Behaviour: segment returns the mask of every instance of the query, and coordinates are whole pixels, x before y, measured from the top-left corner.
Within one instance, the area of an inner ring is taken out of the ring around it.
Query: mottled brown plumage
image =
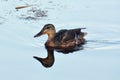
[[[45,44],[45,46],[47,50],[47,54],[48,54],[46,58],[42,58],[35,56],[33,57],[40,62],[40,64],[41,62],[43,66],[47,68],[52,66],[53,65],[55,60],[54,55],[54,49],[59,52],[66,53],[64,54],[71,52],[79,50],[82,50],[83,49],[82,45],[85,41],[84,36],[88,33],[82,32],[81,33],[81,29],[86,29],[84,28],[70,29],[71,30],[63,29],[61,30],[56,33],[56,32],[55,28],[53,24],[46,24],[40,32],[33,37],[38,37],[44,34],[47,34],[48,35],[48,39]]]
[[[48,39],[46,43],[44,44],[47,46],[57,48],[65,48],[78,45],[83,44],[85,41],[84,36],[88,33],[82,32],[81,33],[81,29],[86,29],[84,28],[71,29],[69,30],[65,29],[61,30],[56,33],[56,32],[55,28],[53,24],[46,24],[40,32],[33,37],[35,37],[42,36],[40,35],[47,34],[48,35]]]

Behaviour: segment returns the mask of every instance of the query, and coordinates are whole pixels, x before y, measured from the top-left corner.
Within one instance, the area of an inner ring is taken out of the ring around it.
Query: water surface
[[[1,0],[0,3],[0,29],[1,27],[0,32],[1,33],[0,40],[0,75],[1,75],[0,79],[3,80],[38,80],[42,79],[47,80],[54,80],[58,79],[65,80],[74,80],[72,79],[79,80],[120,80],[120,44],[120,36],[119,38],[120,30],[120,22],[120,15],[119,17],[120,11],[119,9],[120,5],[120,1],[118,0],[103,0],[99,1],[91,0],[92,1],[87,0],[81,1],[83,0],[68,0],[64,1],[64,0],[59,1],[53,0],[41,0],[43,1],[35,0],[27,0],[23,1],[19,0],[15,0],[11,1],[7,0]],[[33,58],[33,56],[45,57],[47,56],[47,52],[44,46],[45,41],[47,40],[47,36],[45,35],[39,38],[35,39],[33,37],[35,34],[41,30],[44,24],[46,24],[47,23],[51,23],[55,25],[57,31],[61,29],[68,29],[82,27],[86,27],[87,29],[82,31],[88,32],[87,33],[89,34],[85,37],[88,42],[84,45],[84,49],[72,53],[66,54],[64,54],[54,51],[55,61],[54,65],[52,67],[48,68],[43,67],[40,63]],[[27,13],[27,11],[31,9],[31,7],[23,9],[16,11],[15,8],[16,6],[27,5],[25,4],[30,4],[36,5],[32,7],[39,9],[47,11],[47,17],[40,17],[36,20],[29,20],[18,18],[24,15],[28,15],[34,17],[34,13]]]

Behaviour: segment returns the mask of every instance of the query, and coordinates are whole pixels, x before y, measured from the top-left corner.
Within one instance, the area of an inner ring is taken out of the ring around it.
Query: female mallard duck
[[[48,39],[46,43],[45,42],[45,46],[47,46],[55,48],[67,48],[73,46],[80,45],[84,43],[85,41],[84,36],[88,33],[82,32],[81,33],[81,29],[86,29],[84,28],[71,29],[69,30],[65,29],[61,30],[56,33],[56,32],[55,28],[53,24],[46,24],[40,32],[34,36],[34,38],[40,36],[44,34],[47,34],[48,35]]]

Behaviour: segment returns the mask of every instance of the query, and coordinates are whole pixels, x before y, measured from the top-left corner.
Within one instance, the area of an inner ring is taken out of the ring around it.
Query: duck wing
[[[54,41],[57,42],[64,42],[62,43],[72,41],[76,39],[77,37],[78,39],[78,37],[81,33],[81,29],[86,29],[84,28],[79,28],[75,29],[72,29],[68,30],[64,29],[59,31],[60,32],[57,32],[54,38]]]
[[[66,31],[63,38],[62,39],[63,42],[67,42],[71,41],[78,40],[78,39],[80,36],[81,35],[82,35],[81,29],[86,29],[84,28],[79,28],[75,29],[71,29]]]
[[[64,36],[66,35],[64,34],[68,31],[66,29],[62,29],[64,30],[59,30],[61,31],[57,32],[54,38],[54,41],[57,42],[61,42],[62,41]]]

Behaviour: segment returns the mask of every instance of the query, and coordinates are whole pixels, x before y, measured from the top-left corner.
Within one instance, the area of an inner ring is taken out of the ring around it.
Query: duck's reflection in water
[[[53,65],[55,60],[54,55],[54,48],[48,47],[46,47],[47,51],[47,57],[46,58],[42,58],[35,56],[33,56],[34,58],[40,62],[43,66],[47,68],[52,66]]]
[[[60,52],[64,54],[66,54],[71,53],[75,51],[82,50],[84,49],[83,44],[82,45],[72,46],[71,47],[62,49],[63,48],[58,48],[48,47],[46,46],[47,53],[47,57],[46,58],[36,57],[38,56],[33,56],[33,58],[34,58],[40,62],[43,66],[47,68],[52,67],[55,61],[54,52],[54,50],[58,52]]]

